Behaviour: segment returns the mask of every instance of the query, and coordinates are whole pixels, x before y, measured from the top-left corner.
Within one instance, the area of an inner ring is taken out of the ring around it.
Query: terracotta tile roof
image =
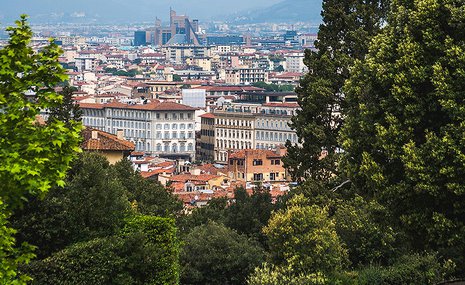
[[[135,149],[135,145],[129,141],[118,139],[117,136],[111,134],[103,131],[87,127],[82,131],[82,135],[84,140],[80,146],[85,150],[93,150],[122,151],[132,151]],[[92,139],[92,134],[93,130],[97,132],[97,139]]]
[[[214,119],[215,117],[215,115],[211,113],[207,113],[200,116],[202,118]]]
[[[263,104],[263,106],[268,107],[276,107],[293,108],[298,108],[300,107],[298,103],[290,102],[288,103],[267,103]]]
[[[203,182],[207,182],[212,179],[218,178],[221,176],[206,174],[196,175],[186,174],[182,174],[180,175],[176,175],[171,177],[170,180],[172,181],[179,182],[196,181]]]
[[[192,107],[180,104],[173,102],[164,102],[155,101],[145,104],[126,104],[118,102],[113,102],[105,104],[80,103],[79,104],[80,108],[95,109],[113,108],[124,109],[144,110],[155,111],[194,111],[198,109]]]
[[[246,149],[242,150],[236,151],[229,155],[229,158],[236,159],[245,159],[246,156],[251,157],[261,157],[266,156],[264,157],[271,158],[282,157],[282,155],[278,154],[275,152],[270,150],[254,149]]]

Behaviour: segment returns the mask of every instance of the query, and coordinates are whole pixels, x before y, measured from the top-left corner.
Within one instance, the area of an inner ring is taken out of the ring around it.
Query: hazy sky
[[[113,21],[129,22],[132,21],[152,21],[157,16],[165,21],[169,16],[169,8],[170,6],[180,14],[187,14],[193,18],[208,19],[222,15],[228,15],[235,12],[270,6],[282,0],[170,0],[172,1],[164,0],[0,0],[0,20],[3,24],[8,23],[17,18],[22,13],[29,14],[32,22],[37,21],[45,22],[59,19],[64,16],[68,17],[81,17],[84,15],[91,18],[99,18],[102,22]]]

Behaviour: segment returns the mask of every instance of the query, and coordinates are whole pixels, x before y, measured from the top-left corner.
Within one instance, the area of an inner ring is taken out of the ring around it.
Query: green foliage
[[[305,63],[309,69],[308,74],[301,80],[300,85],[296,90],[298,94],[298,101],[302,109],[292,120],[292,126],[296,131],[301,145],[288,143],[288,156],[283,161],[294,179],[310,178],[318,180],[331,180],[334,174],[339,175],[336,151],[341,147],[338,137],[344,118],[341,112],[345,106],[345,96],[341,90],[349,74],[349,70],[355,58],[363,58],[366,53],[369,39],[378,32],[383,21],[388,1],[384,0],[370,1],[336,0],[324,0],[322,13],[323,21],[318,33],[318,40],[315,44],[317,51],[306,50]],[[329,154],[322,159],[321,155],[322,150],[326,150]]]
[[[64,122],[66,126],[71,126],[75,122],[80,122],[81,120],[82,110],[80,110],[79,105],[74,101],[73,97],[73,93],[77,88],[66,85],[60,93],[63,97],[63,101],[61,105],[57,107],[51,108],[49,111],[49,117],[46,123],[50,123],[56,120]]]
[[[177,74],[173,74],[173,81],[176,82],[183,82],[182,78],[178,75]]]
[[[271,194],[266,189],[259,187],[255,187],[252,194],[250,196],[244,188],[237,188],[234,193],[235,200],[227,209],[226,214],[225,225],[241,234],[246,234],[250,237],[257,239],[263,244],[265,244],[265,237],[262,232],[262,228],[267,224],[272,212],[275,208],[272,202]]]
[[[253,86],[264,89],[268,92],[290,92],[294,91],[295,87],[296,86],[290,85],[284,85],[272,84],[268,84],[264,82],[257,82],[252,84]]]
[[[24,243],[19,249],[16,245],[16,241],[14,235],[18,232],[9,226],[7,219],[8,217],[6,213],[5,206],[0,199],[0,284],[27,284],[25,283],[31,279],[26,275],[18,275],[18,268],[21,264],[26,263],[30,260],[35,257],[34,252],[34,247]]]
[[[124,70],[119,70],[116,68],[105,68],[105,72],[107,73],[111,73],[113,75],[117,76],[134,77],[140,73],[138,70],[132,69],[128,71]]]
[[[436,284],[441,281],[449,274],[453,268],[450,263],[440,264],[435,254],[425,254],[423,255],[417,254],[416,254],[402,256],[396,263],[391,266],[385,267],[374,266],[361,270],[358,274],[357,281],[353,284],[362,285],[400,285],[409,284],[413,285]]]
[[[320,207],[316,205],[308,205],[308,200],[305,199],[303,195],[297,195],[288,202],[288,209],[276,212],[271,218],[268,225],[264,228],[264,232],[268,238],[273,264],[292,267],[296,274],[305,273],[330,272],[344,268],[347,262],[347,251],[336,232],[336,227],[334,221],[328,217],[328,209]]]
[[[226,197],[221,198],[214,198],[208,202],[206,206],[199,208],[194,208],[191,214],[181,216],[178,220],[178,227],[181,231],[181,235],[189,233],[194,228],[199,226],[204,225],[211,221],[222,224],[226,223],[225,222],[227,209],[227,205],[228,201]]]
[[[465,185],[462,180],[465,175],[465,151],[463,140],[465,129],[465,112],[463,107],[465,80],[465,59],[464,55],[465,37],[465,18],[462,1],[422,0],[402,1],[392,1],[392,12],[383,31],[373,39],[368,56],[356,63],[345,89],[348,103],[347,118],[342,135],[345,158],[344,168],[354,184],[363,196],[374,198],[390,212],[392,219],[387,222],[405,232],[412,248],[418,251],[426,250],[439,251],[440,256],[455,260],[462,275],[465,271]]]
[[[81,124],[72,121],[67,125],[59,121],[53,121],[46,125],[41,125],[36,122],[36,117],[42,109],[56,108],[62,104],[62,96],[54,92],[54,87],[67,78],[62,68],[58,62],[61,50],[52,42],[35,53],[30,46],[32,31],[23,15],[20,20],[16,22],[16,27],[7,28],[10,37],[9,44],[0,50],[0,183],[2,188],[0,192],[0,219],[1,223],[0,238],[0,279],[3,284],[23,284],[27,277],[17,275],[16,269],[19,264],[27,262],[32,256],[30,246],[25,245],[18,249],[14,236],[15,232],[8,223],[11,212],[21,206],[29,197],[36,196],[43,197],[52,186],[63,186],[65,174],[76,153],[80,151],[79,146]],[[28,99],[26,93],[35,93],[34,99]]]
[[[183,210],[183,203],[167,189],[160,184],[143,178],[140,173],[134,170],[129,160],[124,160],[124,159],[114,165],[117,176],[115,179],[119,179],[126,191],[129,200],[137,212],[146,215],[151,215],[165,217],[173,217],[178,215]]]
[[[184,245],[181,252],[181,259],[182,269],[181,278],[182,284],[244,284],[245,280],[255,267],[260,265],[264,258],[264,254],[263,250],[258,243],[220,224],[210,222],[207,224],[195,228],[184,238]]]
[[[296,275],[291,267],[278,267],[264,263],[262,267],[256,268],[253,274],[248,278],[247,283],[249,285],[323,285],[327,284],[327,280],[322,273],[308,274],[300,274]]]
[[[128,221],[127,225],[120,235],[112,236],[75,244],[41,261],[35,261],[22,269],[35,278],[32,284],[67,284],[71,285],[80,284],[98,285],[113,284],[127,285],[158,284],[178,284],[179,277],[178,262],[178,244],[173,220],[163,218],[139,216]]]
[[[39,257],[45,257],[75,242],[84,241],[99,237],[103,237],[115,234],[124,225],[124,219],[130,212],[130,205],[126,195],[126,190],[118,178],[117,173],[104,157],[94,153],[83,153],[70,170],[67,177],[67,184],[65,189],[55,188],[46,196],[44,200],[34,199],[21,210],[16,212],[12,219],[13,226],[19,230],[18,239],[38,246]]]
[[[397,246],[396,241],[397,236],[393,228],[385,224],[383,220],[386,216],[385,209],[375,201],[368,202],[359,196],[355,196],[353,199],[341,200],[337,202],[334,218],[336,226],[336,231],[338,235],[345,244],[349,254],[349,258],[353,266],[357,266],[378,263],[385,264],[394,257],[396,252],[400,250],[395,248]]]

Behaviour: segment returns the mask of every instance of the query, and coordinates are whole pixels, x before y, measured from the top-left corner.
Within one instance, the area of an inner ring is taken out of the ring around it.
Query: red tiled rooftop
[[[202,118],[214,119],[215,117],[215,115],[211,113],[207,113],[200,116]]]
[[[84,150],[99,150],[122,151],[131,151],[135,149],[135,145],[131,142],[124,140],[118,139],[117,136],[111,134],[106,132],[88,127],[83,130],[82,135],[84,139],[81,146]],[[93,131],[97,131],[97,139],[93,139],[92,136]]]

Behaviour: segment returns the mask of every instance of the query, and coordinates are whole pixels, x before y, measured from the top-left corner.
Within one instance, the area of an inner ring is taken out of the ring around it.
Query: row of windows
[[[257,131],[256,134],[256,139],[259,140],[269,140],[274,141],[285,142],[288,140],[290,140],[292,142],[296,142],[297,140],[297,136],[296,134],[278,133],[259,131]]]
[[[227,148],[232,149],[250,149],[252,146],[251,142],[236,141],[226,140],[217,140],[216,142],[216,146],[221,149]]]
[[[223,119],[216,119],[216,124],[222,125],[239,126],[243,126],[250,127],[252,126],[252,122],[251,121],[243,120],[224,119]]]
[[[181,144],[178,146],[179,145],[175,143],[171,145],[169,144],[163,144],[163,145],[159,143],[159,144],[156,145],[156,151],[158,152],[162,152],[177,153],[181,153],[186,152],[186,146],[185,144]],[[192,152],[194,149],[194,147],[192,143],[189,143],[187,146],[187,152]]]
[[[124,129],[124,135],[125,137],[134,138],[150,138],[151,133],[150,131],[138,130],[130,130],[126,129],[125,131]]]
[[[113,116],[116,117],[126,118],[141,119],[150,119],[150,112],[140,111],[129,110],[125,110],[115,109],[117,110],[113,110]],[[110,116],[111,114],[111,109],[109,112]]]
[[[190,124],[171,124],[172,125],[168,124],[161,125],[163,124],[158,124],[156,125],[156,129],[159,130],[163,129],[167,130],[171,129],[176,130],[178,129],[178,126],[180,130],[186,129],[186,125],[187,127],[187,129],[194,129],[194,124],[190,123]]]
[[[187,132],[187,136],[186,137],[186,132],[182,131],[181,132],[177,133],[179,132],[157,132],[156,135],[156,139],[193,139],[194,137],[194,133],[192,132]]]
[[[186,113],[188,114],[182,113],[157,113],[156,115],[156,119],[175,120],[183,120],[187,118],[188,119],[192,119],[192,113]]]
[[[92,118],[84,117],[83,120],[83,124],[86,126],[103,126],[104,124],[104,120],[101,118]]]
[[[129,128],[146,129],[150,129],[150,123],[140,122],[136,121],[118,120],[113,120],[112,122],[112,126],[114,127]]]
[[[208,136],[213,137],[214,135],[214,131],[212,130],[208,130],[202,129],[201,131],[201,135],[204,136]]]
[[[256,124],[257,129],[258,128],[263,127],[275,129],[290,129],[290,128],[287,122],[279,121],[262,120],[258,120]]]
[[[251,132],[247,131],[235,130],[231,130],[217,129],[217,136],[220,137],[232,138],[251,139]]]

